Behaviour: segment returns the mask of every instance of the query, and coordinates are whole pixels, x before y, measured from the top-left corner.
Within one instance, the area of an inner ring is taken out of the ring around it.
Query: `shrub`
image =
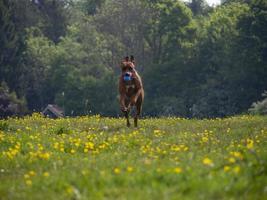
[[[14,92],[12,93],[9,92],[9,88],[7,87],[6,83],[3,82],[0,86],[0,118],[5,118],[10,116],[21,115],[25,113],[26,111],[26,104],[24,99],[18,99],[16,94]]]
[[[254,102],[249,110],[249,111],[251,114],[255,114],[266,115],[267,113],[267,91],[266,91],[261,95],[265,98],[264,99],[260,101]]]
[[[9,128],[9,124],[8,123],[4,121],[0,121],[0,131],[7,131]]]

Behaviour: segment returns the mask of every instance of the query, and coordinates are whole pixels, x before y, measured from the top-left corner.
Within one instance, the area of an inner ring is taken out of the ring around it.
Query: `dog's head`
[[[134,57],[135,56],[131,56],[129,60],[129,58],[127,55],[121,63],[121,67],[122,77],[125,82],[127,82],[131,81],[135,78],[136,78],[135,64]]]

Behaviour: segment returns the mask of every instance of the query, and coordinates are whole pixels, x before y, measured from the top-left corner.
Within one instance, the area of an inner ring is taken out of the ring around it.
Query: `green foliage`
[[[207,116],[211,117],[232,115],[240,112],[249,105],[246,104],[252,99],[248,100],[250,94],[243,93],[242,88],[249,87],[248,82],[241,82],[246,80],[245,79],[240,72],[246,70],[241,59],[238,59],[240,52],[236,49],[240,35],[238,28],[238,22],[245,16],[249,9],[249,7],[245,4],[233,3],[222,6],[214,10],[206,20],[202,28],[204,32],[201,32],[201,43],[198,44],[198,62],[201,66],[198,73],[200,77],[203,81],[201,85],[199,95],[193,105],[192,111],[194,116],[202,117]],[[246,71],[245,74],[249,75]]]
[[[12,78],[13,78],[11,73],[16,70],[16,63],[16,57],[18,53],[19,46],[18,41],[18,34],[15,27],[12,17],[12,15],[14,11],[12,5],[12,3],[6,0],[2,0],[0,3],[0,57],[0,82],[4,81],[9,83],[10,85],[14,86]]]
[[[207,11],[209,8],[207,2],[204,0],[191,0],[188,4],[189,8],[191,9],[193,14],[196,15],[204,15],[209,11]]]
[[[77,2],[76,5],[79,8],[86,14],[89,15],[94,15],[96,14],[99,9],[100,11],[100,9],[102,5],[105,1],[106,0],[81,0]]]
[[[9,124],[7,122],[3,121],[1,121],[0,124],[0,131],[8,131],[9,129]]]
[[[182,52],[184,48],[186,43],[190,41],[193,37],[195,28],[192,24],[192,14],[189,8],[186,7],[185,4],[179,1],[167,0],[169,1],[164,1],[154,4],[154,3],[150,5],[150,9],[152,9],[152,13],[151,17],[148,22],[148,28],[147,32],[148,36],[146,38],[149,45],[153,53],[151,54],[154,56],[153,60],[155,63],[159,63],[166,62],[170,59],[172,59]]]
[[[144,5],[144,1],[138,0],[130,0],[126,1],[114,0],[107,0],[102,6],[97,15],[94,16],[92,23],[95,24],[98,34],[103,34],[103,35],[107,42],[105,48],[108,51],[109,55],[106,60],[107,64],[108,65],[116,69],[118,68],[118,64],[120,60],[124,55],[129,54],[134,54],[138,61],[138,70],[143,69],[145,64],[149,62],[152,59],[149,57],[150,49],[151,48],[147,42],[146,34],[147,30],[147,22],[151,15],[149,9]]]
[[[227,1],[221,5],[214,8],[208,7],[203,0],[195,0],[186,3],[176,0],[103,0],[99,1],[91,0],[79,0],[75,1],[63,0],[56,1],[52,0],[44,1],[15,0],[11,2],[5,0],[0,2],[0,37],[0,81],[6,81],[11,91],[15,92],[18,97],[26,97],[28,108],[32,111],[40,111],[48,104],[56,103],[63,107],[68,115],[98,114],[112,116],[117,116],[119,112],[117,93],[117,77],[120,73],[119,62],[125,55],[132,54],[136,56],[136,68],[142,76],[144,82],[146,97],[143,111],[145,115],[162,116],[178,115],[188,117],[209,117],[226,116],[245,112],[250,107],[251,102],[255,102],[266,88],[267,76],[267,50],[266,31],[267,21],[266,10],[267,6],[265,0],[238,1]]]
[[[111,116],[118,112],[117,93],[116,86],[117,80],[113,74],[109,73],[99,80],[93,77],[88,77],[80,79],[78,78],[69,78],[65,84],[65,88],[64,88],[62,93],[58,93],[56,97],[56,102],[64,108],[67,115],[85,115],[96,114],[107,115]],[[78,95],[79,99],[76,99]]]
[[[65,35],[69,17],[70,13],[68,11],[69,1],[67,0],[56,0],[58,1],[52,0],[40,0],[35,3],[36,2],[32,2],[33,5],[34,3],[36,8],[37,6],[43,23],[37,27],[41,28],[45,36],[52,40],[52,41],[56,43],[59,42],[60,38]]]
[[[73,132],[71,130],[64,126],[64,127],[59,126],[54,128],[53,128],[51,132],[53,134],[59,135],[66,134],[70,134]]]
[[[0,86],[0,118],[7,118],[7,117],[20,115],[20,116],[26,113],[27,110],[26,107],[25,99],[18,99],[16,94],[14,92],[12,93],[9,92],[9,88],[7,86],[5,82],[2,82]]]
[[[264,99],[260,101],[254,102],[249,110],[250,113],[255,114],[266,115],[267,113],[267,91],[265,91],[262,95],[263,98],[264,96]]]
[[[65,108],[68,115],[80,115],[89,114],[89,111],[94,113],[99,112],[108,115],[113,113],[105,107],[109,107],[110,103],[117,99],[114,91],[116,80],[108,77],[115,77],[108,68],[104,68],[107,54],[101,49],[106,45],[106,41],[104,37],[96,33],[94,27],[88,27],[83,24],[74,24],[68,28],[67,36],[61,38],[61,40],[57,45],[41,34],[40,36],[38,30],[29,30],[29,34],[27,42],[27,52],[32,61],[32,68],[30,73],[33,87],[31,92],[27,98],[31,99],[27,102],[34,108],[39,108],[36,106],[46,106],[46,103],[55,101]],[[109,92],[112,96],[107,99]],[[96,92],[101,90],[101,93]],[[90,104],[90,110],[89,107],[88,101]],[[114,109],[110,109],[112,110],[114,114]],[[33,98],[34,96],[39,98]]]

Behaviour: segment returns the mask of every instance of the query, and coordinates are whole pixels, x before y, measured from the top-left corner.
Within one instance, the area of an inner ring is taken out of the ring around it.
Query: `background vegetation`
[[[267,0],[227,0],[215,8],[210,7],[202,0],[193,0],[187,3],[176,0],[0,0],[0,79],[6,91],[13,92],[14,97],[21,107],[27,105],[28,112],[41,110],[49,103],[56,103],[63,107],[68,115],[81,115],[97,113],[108,116],[117,116],[119,112],[117,96],[117,81],[120,71],[118,66],[121,58],[127,54],[136,55],[137,67],[143,77],[146,94],[144,109],[144,115],[156,116],[167,115],[177,115],[187,117],[221,117],[246,112],[252,103],[261,99],[261,94],[266,90],[267,76]],[[20,113],[26,109],[22,108],[12,113]],[[4,100],[0,97],[1,106]]]

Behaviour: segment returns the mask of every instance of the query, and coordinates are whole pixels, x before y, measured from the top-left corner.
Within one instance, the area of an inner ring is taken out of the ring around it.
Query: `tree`
[[[203,80],[201,86],[199,95],[193,105],[193,116],[210,117],[232,115],[246,109],[243,102],[247,102],[246,91],[242,89],[246,86],[237,81],[243,81],[245,80],[241,71],[244,71],[244,66],[241,60],[238,59],[240,50],[239,49],[238,40],[240,32],[237,27],[240,20],[245,16],[249,9],[246,4],[232,3],[217,8],[210,15],[203,27],[202,37],[198,46],[198,62],[201,67],[199,71],[199,80]]]
[[[209,8],[209,7],[206,1],[204,0],[190,0],[192,1],[188,3],[188,5],[191,10],[193,14],[197,16],[198,15],[203,15],[204,13],[204,16],[207,12]]]
[[[110,52],[110,56],[108,65],[114,68],[118,68],[118,61],[124,56],[128,54],[134,54],[138,63],[138,68],[143,69],[144,65],[149,62],[148,47],[144,36],[145,36],[146,23],[148,18],[149,13],[143,1],[139,0],[130,0],[126,1],[120,0],[108,0],[103,3],[98,13],[94,16],[93,21],[96,27],[98,32],[104,34],[107,41],[107,48]]]
[[[82,1],[77,1],[76,3],[76,7],[77,7],[81,10],[88,15],[93,15],[97,14],[98,10],[100,10],[102,5],[105,1],[106,0],[80,0]]]
[[[0,81],[5,81],[9,82],[10,80],[6,77],[10,77],[13,62],[11,61],[15,60],[18,48],[17,47],[18,39],[14,24],[12,18],[12,12],[11,3],[8,2],[10,1],[2,0],[4,1],[0,1],[0,47],[1,45],[0,52]]]
[[[48,38],[44,36],[39,28],[33,28],[28,30],[27,48],[28,64],[32,67],[29,68],[28,79],[29,82],[27,94],[28,104],[30,109],[40,110],[48,104],[57,102],[66,109],[66,113],[70,115],[75,115],[88,114],[85,102],[89,102],[92,107],[91,110],[95,113],[101,113],[101,109],[99,109],[100,103],[109,105],[108,101],[101,97],[98,91],[104,92],[107,97],[114,89],[107,87],[108,83],[114,86],[110,81],[114,75],[110,68],[105,64],[106,52],[105,48],[106,42],[105,38],[95,30],[94,25],[89,25],[86,23],[75,24],[69,26],[66,36],[61,38],[61,40],[56,44]],[[116,99],[115,94],[112,99]],[[109,111],[106,107],[104,110]]]
[[[133,54],[136,58],[136,68],[142,76],[146,93],[144,112],[148,115],[176,115],[190,117],[211,117],[232,115],[246,111],[251,102],[255,102],[266,88],[267,76],[267,48],[266,33],[267,19],[266,12],[267,8],[265,0],[241,0],[227,1],[222,5],[209,9],[203,0],[193,0],[187,4],[177,0],[26,0],[1,0],[0,5],[0,81],[5,81],[10,89],[11,94],[14,90],[19,98],[27,97],[29,110],[40,110],[50,103],[57,103],[65,108],[67,115],[81,115],[91,113],[99,113],[110,116],[118,114],[116,77],[120,72],[118,66],[121,58],[128,54]]]
[[[49,73],[52,69],[54,61],[57,55],[57,51],[56,46],[52,41],[45,37],[39,28],[31,28],[27,29],[26,52],[25,52],[27,69],[26,68],[25,79],[27,85],[25,93],[28,104],[29,110],[40,110],[45,107],[48,103],[52,103],[51,99],[53,100],[54,95],[52,90],[50,91],[44,91],[44,87],[45,89],[49,83]]]
[[[192,63],[192,56],[194,56],[193,48],[195,44],[196,32],[197,27],[193,20],[191,11],[182,2],[176,1],[165,1],[163,2],[150,4],[152,10],[154,8],[153,16],[149,22],[149,26],[147,39],[152,51],[153,59],[154,64],[147,67],[144,74],[146,94],[146,99],[144,107],[144,110],[148,110],[152,115],[177,115],[188,116],[191,100],[188,95],[195,89],[192,87],[192,82],[195,82],[195,74],[194,76],[195,67]],[[187,80],[183,78],[187,76]]]
[[[36,14],[28,17],[36,17],[40,19],[36,21],[38,23],[34,25],[38,27],[38,28],[42,30],[43,34],[54,42],[56,43],[60,41],[60,37],[64,36],[66,32],[67,24],[68,26],[68,21],[70,14],[67,9],[70,7],[70,2],[67,0],[38,0],[34,1],[31,1],[30,5],[29,6],[29,1],[24,3],[30,7],[31,7],[30,11],[35,10]],[[27,18],[27,19],[32,21],[31,19]],[[39,16],[36,15],[38,12]]]

